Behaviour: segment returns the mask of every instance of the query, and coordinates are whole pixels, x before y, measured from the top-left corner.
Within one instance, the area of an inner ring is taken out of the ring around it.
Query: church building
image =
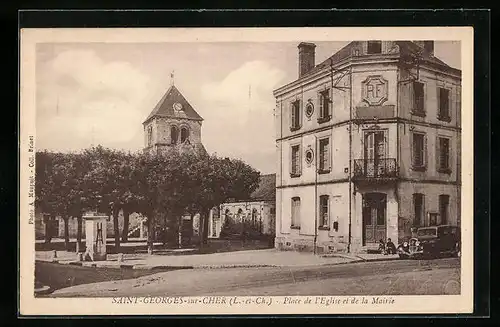
[[[159,153],[166,153],[171,149],[176,148],[182,151],[189,149],[206,152],[201,140],[201,130],[203,119],[195,110],[180,92],[173,83],[143,123],[144,129],[144,151]]]
[[[181,93],[174,84],[172,79],[172,84],[157,104],[143,123],[144,131],[144,151],[157,154],[165,154],[174,149],[176,149],[181,152],[186,151],[192,151],[205,154],[206,150],[201,140],[201,131],[203,119],[196,111]],[[200,228],[200,220],[199,213],[192,217],[188,215],[183,217],[182,238],[182,242],[185,244],[190,242],[192,237],[199,234]]]

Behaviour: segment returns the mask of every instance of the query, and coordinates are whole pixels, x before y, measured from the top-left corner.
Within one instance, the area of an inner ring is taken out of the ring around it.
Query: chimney
[[[421,47],[424,48],[425,52],[431,55],[434,55],[434,41],[414,41],[414,43],[415,43]]]
[[[312,69],[315,65],[315,49],[316,45],[312,43],[302,42],[298,45],[299,53],[299,78],[301,77]]]
[[[425,51],[431,55],[434,55],[434,41],[424,41],[424,47]]]

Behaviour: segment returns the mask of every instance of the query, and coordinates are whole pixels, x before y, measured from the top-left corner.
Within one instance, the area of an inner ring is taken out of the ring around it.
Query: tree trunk
[[[179,249],[182,248],[182,228],[183,228],[182,224],[183,220],[181,215],[178,219],[178,247]]]
[[[153,254],[153,242],[154,238],[153,223],[153,218],[151,214],[147,219],[148,231],[147,230],[148,234],[147,246],[148,254]]]
[[[117,207],[113,208],[113,223],[114,229],[115,249],[115,253],[119,253],[120,251],[120,236],[119,221],[118,217],[119,213],[119,209],[120,208]]]
[[[205,210],[203,210],[200,214],[200,218],[201,220],[200,225],[202,226],[201,243],[205,245],[208,241],[209,224],[208,217],[209,215],[207,211]]]
[[[82,242],[81,244],[82,238],[82,215],[80,214],[77,218],[77,234],[76,251],[77,253],[81,252],[80,250],[82,247]]]
[[[129,224],[129,219],[130,213],[128,209],[123,209],[123,214],[124,222],[122,236],[122,242],[128,242]]]
[[[52,237],[53,222],[54,220],[52,215],[48,216],[44,215],[45,231],[45,244],[50,244]]]
[[[63,216],[64,226],[64,232],[65,246],[65,250],[67,251],[71,250],[69,248],[69,217],[67,216]]]

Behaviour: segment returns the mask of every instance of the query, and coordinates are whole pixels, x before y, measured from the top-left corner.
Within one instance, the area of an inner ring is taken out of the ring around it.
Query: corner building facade
[[[319,65],[315,65],[315,45],[311,43],[299,43],[299,79],[275,90],[276,106],[275,110],[277,159],[276,194],[276,248],[284,250],[300,250],[322,252],[359,252],[378,245],[379,240],[399,242],[410,236],[414,227],[444,224],[460,225],[461,119],[461,71],[449,66],[434,55],[434,41],[358,41],[350,43]]]

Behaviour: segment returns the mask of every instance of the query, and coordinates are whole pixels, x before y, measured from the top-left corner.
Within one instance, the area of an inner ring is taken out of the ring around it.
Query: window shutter
[[[388,158],[389,154],[388,147],[387,135],[388,133],[389,132],[385,131],[383,133],[384,150],[384,154],[383,158]]]
[[[321,93],[318,93],[319,105],[319,109],[318,113],[320,118],[323,118],[323,97]]]
[[[303,112],[303,102],[302,100],[298,100],[298,111],[297,111],[299,116],[298,119],[298,126],[296,127],[300,127],[302,126]]]
[[[367,136],[367,158],[365,159],[374,159],[374,134],[373,132],[369,132]]]
[[[333,143],[331,139],[329,139],[328,149],[327,164],[327,169],[331,171],[332,167],[333,155]]]
[[[441,157],[440,140],[439,136],[436,136],[436,149],[435,153],[436,157],[435,159],[436,165],[436,170],[439,170],[441,166]]]
[[[409,83],[408,87],[409,89],[410,97],[409,97],[411,102],[410,111],[415,111],[415,86],[414,88],[415,82],[411,82],[413,83]]]
[[[448,167],[446,168],[449,168],[451,172],[453,166],[452,163],[452,139],[449,140],[448,149]]]
[[[290,148],[289,153],[290,151],[289,156],[289,170],[290,174],[294,173],[293,170],[293,146],[291,146],[290,145],[289,150]]]
[[[329,110],[328,115],[331,115],[333,119],[333,112],[334,108],[333,106],[334,102],[333,95],[333,88],[330,88],[328,92],[329,96]]]
[[[441,109],[441,88],[439,87],[438,86],[436,90],[437,92],[437,102],[436,100],[437,106],[437,116],[440,117],[441,117],[442,112]]]
[[[330,227],[331,223],[330,224],[331,210],[331,204],[330,197],[329,195],[326,199],[326,204],[328,207],[326,211],[326,226],[329,227]]]
[[[410,136],[410,143],[411,161],[411,165],[414,166],[415,166],[415,153],[414,138],[415,134],[413,133],[411,133]]]
[[[291,128],[296,127],[295,124],[295,113],[294,102],[292,102],[290,108],[291,106],[290,114],[291,112],[290,117],[290,126],[293,127]]]
[[[427,167],[428,163],[428,159],[427,142],[427,135],[424,135],[423,138],[423,156],[423,162],[425,167]]]
[[[302,170],[302,146],[300,145],[298,146],[297,161],[297,166],[298,174],[301,174]]]

